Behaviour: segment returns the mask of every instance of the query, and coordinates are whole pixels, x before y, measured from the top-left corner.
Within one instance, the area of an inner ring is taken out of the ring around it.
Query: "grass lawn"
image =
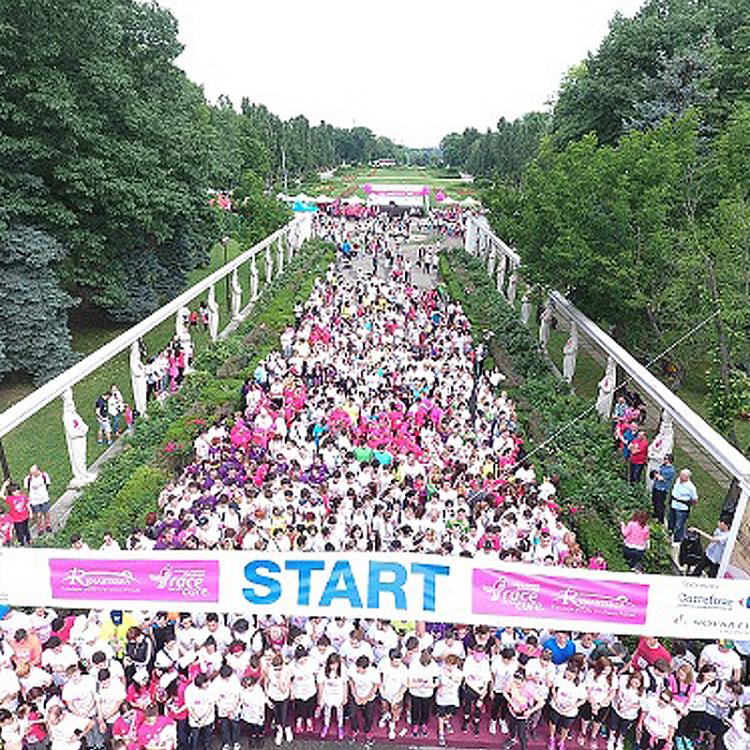
[[[22,480],[31,464],[37,463],[49,473],[52,481],[51,494],[55,498],[64,491],[71,477],[66,444],[61,420],[62,402],[56,399],[2,439],[13,479]],[[73,390],[78,411],[89,426],[88,441],[88,463],[92,463],[106,447],[97,444],[94,404],[99,395],[115,382],[119,386],[127,402],[132,403],[129,363],[129,352],[125,351],[75,386]],[[83,354],[91,353],[127,328],[104,320],[90,319],[83,323],[77,323],[72,332],[74,349]],[[164,347],[174,335],[174,320],[169,318],[147,335],[145,341],[148,351],[155,352]],[[15,381],[0,385],[0,408],[5,408],[34,390],[30,382]],[[210,264],[189,274],[185,289],[201,280],[224,264],[224,251],[219,243],[212,248]],[[216,291],[220,309],[220,328],[230,321],[223,282]],[[227,261],[240,254],[240,246],[232,241],[227,248]],[[249,296],[249,283],[247,275],[241,274],[245,303]],[[200,332],[193,337],[197,349],[206,341],[207,334]],[[261,279],[265,268],[261,263]]]
[[[359,188],[366,183],[384,183],[427,184],[434,190],[441,189],[452,198],[459,200],[477,194],[473,184],[462,182],[460,178],[446,176],[444,170],[413,167],[403,167],[383,168],[361,167],[362,168],[338,170],[333,179],[303,183],[298,191],[311,196],[316,196],[322,193],[334,197],[350,197],[356,195],[364,200],[367,195]],[[433,205],[438,205],[432,200]]]

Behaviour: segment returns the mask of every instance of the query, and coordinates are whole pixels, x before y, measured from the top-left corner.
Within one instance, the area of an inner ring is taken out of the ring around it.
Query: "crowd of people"
[[[742,683],[744,643],[664,644],[648,636],[634,643],[613,635],[400,621],[238,614],[100,611],[73,613],[9,610],[0,622],[0,734],[7,750],[208,750],[217,733],[223,750],[257,747],[269,734],[277,746],[301,737],[435,741],[459,746],[466,735],[525,750],[531,737],[543,737],[551,750],[564,750],[566,743],[620,750],[633,739],[642,750],[691,750],[693,744],[733,750],[750,749],[750,711]],[[500,389],[502,374],[484,370],[462,308],[433,289],[419,289],[400,279],[328,269],[281,338],[281,350],[266,356],[242,388],[242,406],[231,418],[209,425],[195,440],[195,459],[159,494],[159,509],[124,540],[127,550],[209,549],[418,552],[524,562],[530,565],[604,569],[608,562],[596,551],[588,559],[559,514],[557,481],[526,457],[514,401]],[[409,218],[400,230],[394,218],[370,231],[396,237],[394,248],[410,237]],[[323,218],[317,230],[343,241],[343,221]],[[120,542],[107,534],[100,548],[118,551]],[[76,537],[73,546],[86,549],[86,541]]]

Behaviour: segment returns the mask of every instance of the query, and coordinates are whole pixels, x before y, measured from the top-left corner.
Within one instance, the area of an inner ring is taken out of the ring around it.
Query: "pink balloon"
[[[367,183],[362,186],[362,191],[367,195],[369,195],[372,191],[372,185],[368,183]]]
[[[445,193],[441,190],[438,190],[435,194],[435,200],[438,202],[442,202],[446,197]]]

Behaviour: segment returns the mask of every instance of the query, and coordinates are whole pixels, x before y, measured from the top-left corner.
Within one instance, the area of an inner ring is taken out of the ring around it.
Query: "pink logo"
[[[49,562],[51,586],[53,597],[64,599],[75,599],[163,601],[194,601],[217,602],[219,598],[218,580],[219,574],[219,563],[215,560],[95,560],[51,558]]]
[[[649,585],[625,582],[523,574],[476,568],[473,572],[473,592],[472,613],[500,616],[529,616],[545,619],[563,618],[567,620],[645,624]]]

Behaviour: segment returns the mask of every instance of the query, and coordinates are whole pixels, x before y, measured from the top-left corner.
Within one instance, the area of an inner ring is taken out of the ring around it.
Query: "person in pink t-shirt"
[[[30,505],[28,496],[21,491],[19,486],[10,480],[6,480],[0,491],[5,498],[5,502],[8,507],[8,512],[13,522],[16,536],[18,543],[22,546],[26,546],[30,544],[31,538],[29,529]]]
[[[639,570],[645,553],[649,546],[650,535],[649,516],[647,512],[643,511],[636,511],[632,516],[628,523],[621,523],[621,532],[623,536],[623,553],[626,560],[630,566],[631,570]]]

